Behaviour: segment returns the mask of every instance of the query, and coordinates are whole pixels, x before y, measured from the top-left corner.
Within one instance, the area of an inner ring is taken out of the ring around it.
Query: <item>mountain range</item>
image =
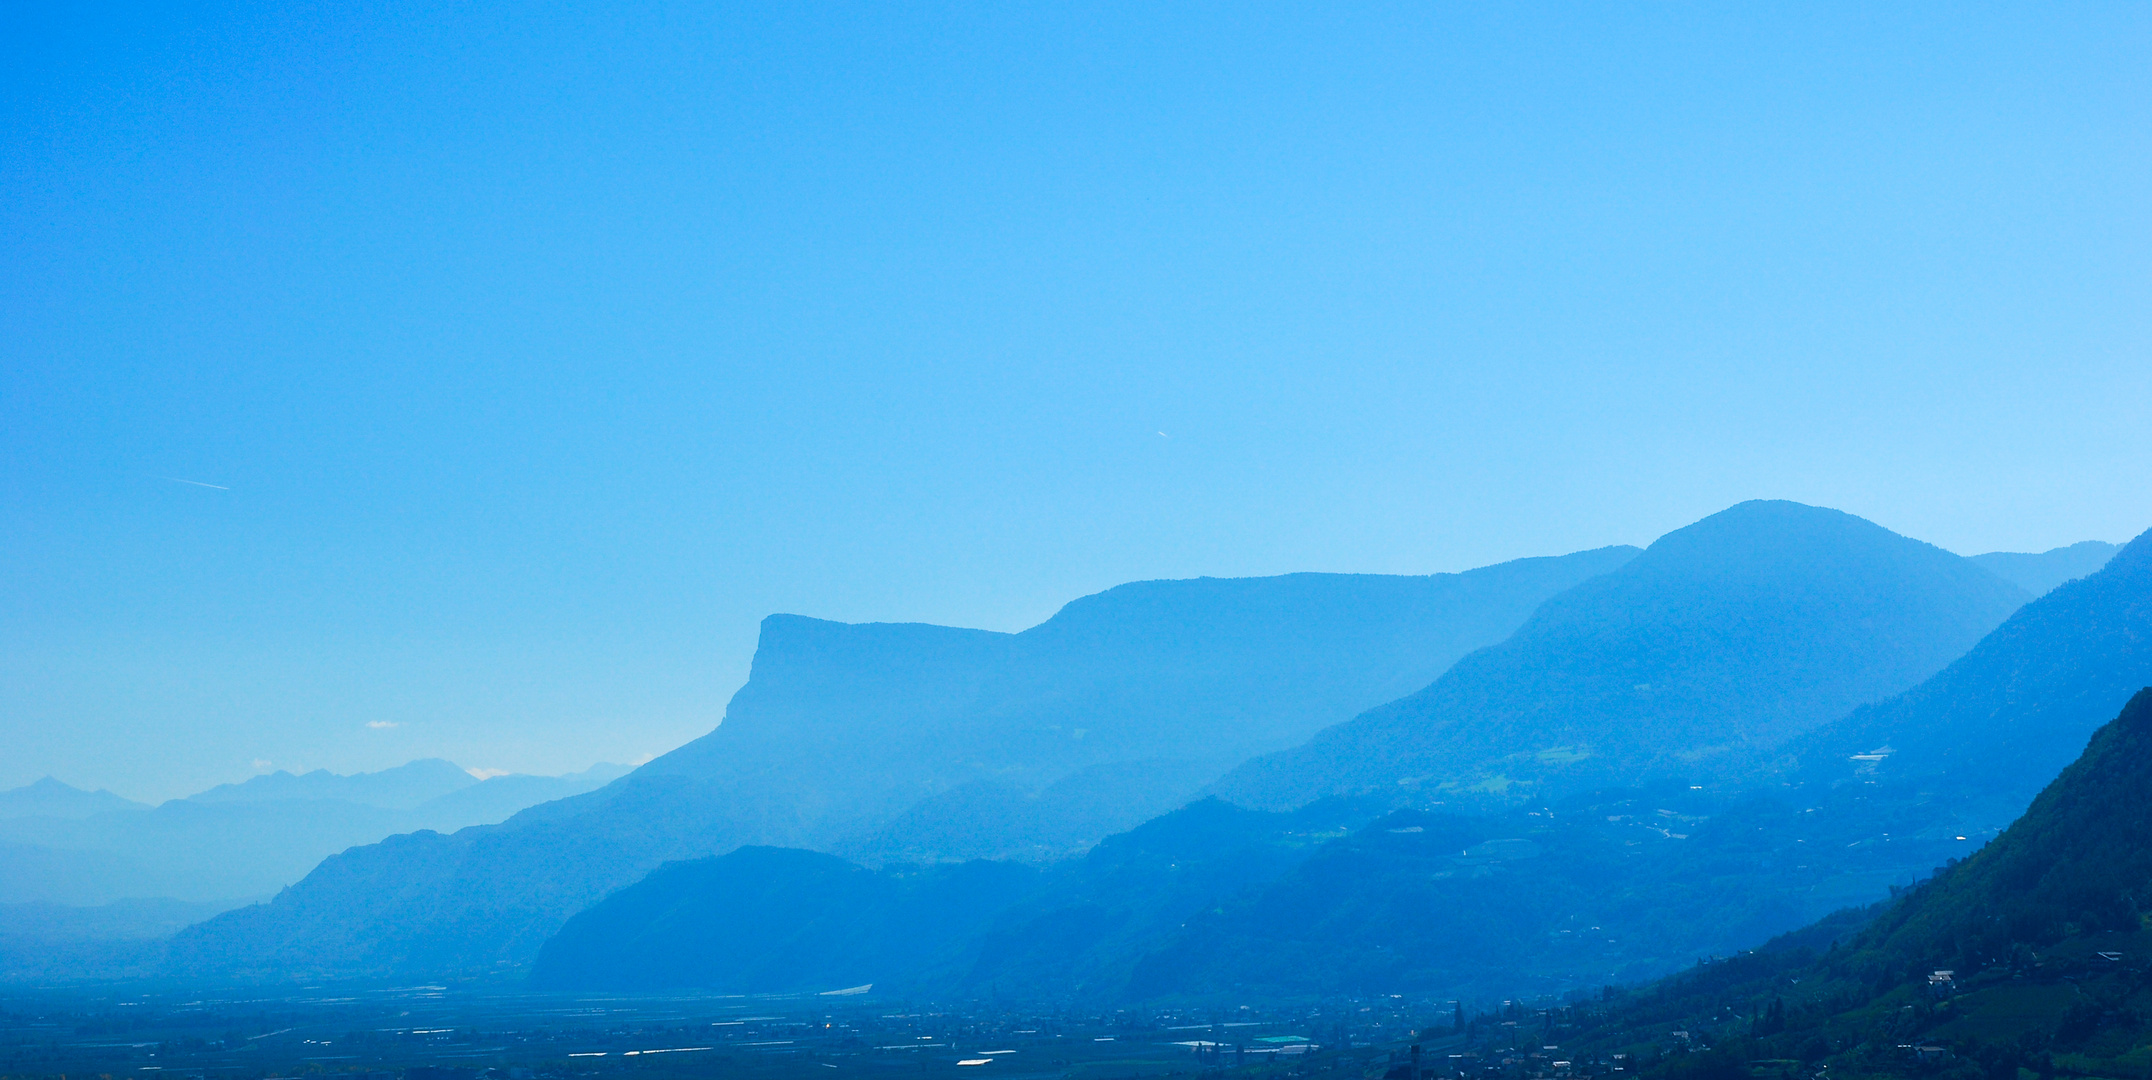
[[[149,805],[124,798],[107,790],[85,791],[47,776],[28,785],[0,792],[0,820],[30,817],[69,819],[84,818],[108,811],[149,809]]]
[[[1609,548],[1425,577],[1316,574],[1129,584],[1073,602],[1046,622],[1016,635],[911,624],[848,625],[788,615],[765,619],[751,672],[716,730],[592,794],[535,807],[496,827],[403,836],[336,856],[267,905],[231,912],[180,936],[173,952],[180,969],[341,972],[488,971],[529,962],[570,916],[670,860],[691,859],[757,844],[812,848],[876,859],[1065,855],[1171,808],[1244,756],[1284,746],[1436,676],[1464,654],[1507,636],[1549,597],[1629,561],[1636,549]]]
[[[451,761],[436,758],[416,760],[394,768],[368,773],[341,775],[319,769],[300,774],[279,770],[250,778],[243,782],[220,785],[187,797],[186,801],[201,804],[255,803],[281,801],[338,801],[391,810],[411,810],[461,790],[478,786],[481,780]]]
[[[347,848],[413,829],[453,829],[502,820],[526,807],[594,789],[626,772],[623,766],[602,765],[568,776],[498,776],[482,781],[449,761],[428,759],[373,773],[341,775],[319,770],[299,775],[279,771],[150,807],[104,792],[83,792],[51,778],[0,794],[0,805],[13,811],[0,819],[0,903],[99,905],[122,899],[164,899],[228,906],[272,893],[301,878],[324,858]]]
[[[1717,776],[1860,705],[1907,689],[1948,664],[2030,598],[2028,593],[1963,558],[1843,513],[1785,502],[1748,502],[1668,534],[1624,566],[1551,599],[1508,640],[1470,655],[1424,689],[1318,734],[1304,746],[1248,761],[1210,791],[1245,806],[1286,807],[1327,795],[1391,792],[1403,799],[1513,803],[1641,780]]]
[[[1652,977],[1701,952],[1726,950],[1905,881],[1933,853],[1938,829],[1960,828],[1975,789],[1998,814],[2042,779],[1971,786],[1962,797],[1932,798],[1933,776],[1898,783],[1896,748],[1843,750],[1888,714],[1895,730],[1927,731],[1999,678],[2015,678],[2047,729],[2068,732],[2084,712],[2034,702],[2109,659],[2103,679],[2127,682],[2141,661],[2128,647],[2093,643],[2099,626],[2128,639],[2147,589],[2133,574],[2145,542],[1961,558],[1844,514],[1790,503],[1745,503],[1654,542],[1429,578],[1297,575],[1246,581],[1144,582],[1098,594],[1021,634],[774,616],[719,730],[589,795],[531,807],[500,826],[412,833],[329,858],[273,902],[226,913],[177,936],[168,970],[190,976],[443,975],[517,969],[543,987],[649,991],[690,986],[740,994],[870,982],[909,993],[1103,998],[1399,990],[1502,993]],[[2024,664],[1998,677],[2000,640],[2057,661],[2046,682]],[[1965,762],[1992,733],[1951,742]]]
[[[880,982],[947,994],[1092,992],[1121,999],[1234,992],[1289,996],[1378,990],[1494,994],[1638,979],[1671,970],[1699,952],[1726,950],[1805,923],[1841,900],[1879,897],[1922,851],[1873,842],[1896,810],[1881,807],[1851,847],[1803,852],[1816,819],[1786,813],[1777,757],[1750,756],[1741,775],[1721,766],[1712,790],[1636,770],[1627,783],[1505,802],[1423,785],[1362,792],[1322,830],[1284,830],[1259,812],[1205,802],[1111,840],[942,952],[927,968],[880,967]],[[1928,623],[1936,637],[1967,634],[1953,602],[1971,597],[1991,629],[2022,595],[1965,561],[1827,510],[1751,503],[1665,541],[1649,587],[1618,581],[1647,556],[1546,604],[1566,622],[1596,596],[1618,596],[1602,610],[1662,613],[1560,650],[1547,645],[1540,666],[1567,670],[1547,697],[1560,704],[1578,686],[1612,683],[1595,666],[1633,672],[1637,636],[1690,635],[1753,654],[1774,619],[1832,647],[1770,654],[1820,657],[1816,667],[1836,673],[1848,652],[1906,647],[1905,623],[1874,618],[1876,607],[1944,613]],[[653,946],[632,925],[637,906],[694,910],[689,878],[657,875],[579,917],[549,948],[537,971],[549,986],[581,985],[572,956],[620,956],[648,982],[675,968],[631,960]],[[1725,661],[1711,650],[1653,658],[1677,679],[1744,693],[1830,684],[1797,662],[1743,668],[1748,679],[1694,677]],[[1189,813],[1215,825],[1201,843],[1174,849],[1160,861],[1214,887],[1183,894],[1178,875],[1150,878],[1105,871],[1114,850],[1178,832],[1171,824]],[[2051,595],[2010,620],[2057,621],[2044,613],[2070,604],[2079,587],[2142,595],[2126,559],[2105,574]],[[1871,669],[1905,684],[1907,669],[1868,659]],[[2061,656],[2079,643],[2065,632],[2043,646]],[[1712,620],[1744,626],[1745,636],[1706,633]],[[1923,665],[1943,666],[1948,645],[1921,653]],[[1729,586],[1728,563],[1762,584]],[[1729,555],[1743,548],[1771,553],[1753,563]],[[1382,815],[1385,806],[1418,800],[1423,808]],[[684,968],[722,978],[722,964]],[[1728,697],[1714,706],[1730,714],[1743,699]],[[1746,611],[1725,598],[1759,597]],[[1836,617],[1817,631],[1816,609]],[[1471,671],[1468,659],[1442,681]]]
[[[1905,693],[1865,706],[1710,784],[1619,785],[1522,806],[1492,820],[1452,821],[1450,827],[1524,839],[1560,857],[1516,857],[1463,872],[1444,867],[1442,850],[1421,855],[1382,834],[1337,841],[1336,850],[1197,918],[1159,950],[1130,993],[1195,993],[1233,987],[1288,994],[1324,989],[1314,973],[1367,985],[1462,994],[1501,995],[1627,982],[1672,970],[1693,956],[1730,953],[1848,906],[1866,905],[1966,854],[2010,824],[2101,723],[2152,680],[2152,532],[2121,548],[2103,568],[2025,605],[1961,657]]]

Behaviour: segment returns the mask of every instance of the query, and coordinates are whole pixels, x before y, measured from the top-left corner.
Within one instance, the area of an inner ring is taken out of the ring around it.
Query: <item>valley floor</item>
[[[314,988],[284,996],[248,991],[0,991],[0,1078],[94,1077],[146,1080],[318,1077],[328,1080],[570,1080],[581,1078],[745,1077],[760,1080],[875,1078],[1108,1078],[1269,1072],[1267,1064],[1342,1076],[1383,1075],[1390,1050],[1445,1004],[1392,998],[1290,1007],[1207,1006],[1199,1008],[1097,1011],[976,1004],[962,1008],[921,1005],[867,992],[792,996],[608,997],[493,993],[424,987]]]

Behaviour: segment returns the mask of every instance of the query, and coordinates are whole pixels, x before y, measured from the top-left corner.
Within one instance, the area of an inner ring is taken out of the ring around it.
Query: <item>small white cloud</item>
[[[629,763],[634,766],[640,766],[654,760],[657,755],[653,753],[646,752]]]
[[[374,720],[366,722],[366,727],[377,730],[392,729],[401,726],[399,722],[380,720]]]
[[[482,781],[501,776],[509,775],[509,771],[502,769],[474,768],[464,770],[469,774]]]
[[[253,768],[258,771],[269,771],[273,766],[273,762],[267,759],[262,759],[256,758],[251,763]]]

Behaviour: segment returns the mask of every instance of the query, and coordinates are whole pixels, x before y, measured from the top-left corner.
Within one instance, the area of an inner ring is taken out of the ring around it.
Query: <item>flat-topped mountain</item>
[[[1793,782],[1769,761],[1749,759],[1746,776],[1720,771],[1704,791],[1676,779],[1615,784],[1485,814],[1407,809],[1364,828],[1366,809],[1316,829],[1281,830],[1271,815],[1206,801],[1107,841],[959,941],[940,923],[921,932],[943,943],[933,964],[908,968],[886,956],[872,966],[879,983],[946,995],[1083,993],[1107,1000],[1237,993],[1281,996],[1386,992],[1495,996],[1559,991],[1662,974],[1703,953],[1728,951],[1802,925],[1843,902],[1869,903],[1967,845],[1938,854],[1911,825],[1941,807],[1925,780],[1919,791],[1860,782],[1842,786],[1861,800],[1841,806],[1835,781]],[[1972,649],[1972,658],[1987,655],[2034,623],[2051,631],[2024,653],[2054,658],[2055,682],[2022,686],[2026,698],[2075,695],[2088,670],[2066,660],[2075,654],[2112,655],[2101,635],[2134,632],[2127,610],[2152,584],[2133,580],[2127,559],[2024,608]],[[627,956],[655,939],[634,929],[631,911],[607,903],[608,918],[577,926],[579,949],[588,956]],[[1962,560],[1883,533],[1883,550],[1927,571],[1965,572]],[[672,956],[675,985],[726,986],[725,963],[713,952],[707,964]],[[1963,733],[1966,753],[1995,733],[1945,713],[1923,722]],[[1955,663],[1895,701],[1935,701],[1931,689],[1967,677]],[[2027,792],[2053,773],[2027,760],[2012,783]],[[561,987],[579,986],[574,964],[558,964],[547,973]],[[1873,764],[1840,753],[1829,759],[1873,775]],[[1445,791],[1422,791],[1428,802],[1461,801]],[[2110,690],[2129,675],[2116,670],[2097,682]],[[1118,859],[1120,852],[1156,850],[1156,858]],[[754,927],[782,912],[734,920]],[[1867,637],[1873,648],[1891,648],[1896,639]],[[1862,594],[1881,591],[1855,577]],[[1396,795],[1369,796],[1378,808]],[[693,892],[684,878],[668,887]]]
[[[1304,746],[1248,762],[1212,790],[1245,805],[1291,806],[1325,795],[1386,791],[1416,802],[1437,799],[1505,802],[1669,776],[1720,774],[1764,751],[1842,716],[1857,705],[1904,691],[1951,662],[2028,599],[2028,593],[1965,559],[1843,513],[1787,502],[1749,502],[1668,534],[1623,567],[1551,598],[1513,637],[1468,656],[1425,689],[1322,732]]]
[[[1426,577],[1302,574],[1275,578],[1134,583],[1074,602],[1047,622],[1017,635],[911,624],[848,625],[787,615],[766,619],[751,674],[715,731],[588,795],[532,808],[499,827],[403,837],[336,855],[271,904],[228,913],[182,936],[174,953],[182,967],[203,970],[366,972],[495,970],[500,962],[527,962],[569,916],[667,861],[699,858],[754,843],[831,850],[875,858],[1066,854],[1178,804],[1208,779],[1248,754],[1281,747],[1432,678],[1465,653],[1505,637],[1547,598],[1628,562],[1635,549],[1612,548]],[[991,815],[947,812],[951,803],[1003,807]]]

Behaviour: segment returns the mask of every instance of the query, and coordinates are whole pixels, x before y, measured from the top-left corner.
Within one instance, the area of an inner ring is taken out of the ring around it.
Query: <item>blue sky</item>
[[[711,728],[741,680],[765,613],[1022,628],[1073,597],[1130,579],[1319,570],[1426,572],[1651,537],[1749,496],[1829,504],[1964,553],[2129,537],[2152,524],[2152,228],[2152,8],[2129,6],[1233,5],[514,5],[10,6],[0,17],[0,574],[0,786],[44,775],[158,797],[277,767],[374,768],[433,753],[473,766],[551,772],[659,752]]]

